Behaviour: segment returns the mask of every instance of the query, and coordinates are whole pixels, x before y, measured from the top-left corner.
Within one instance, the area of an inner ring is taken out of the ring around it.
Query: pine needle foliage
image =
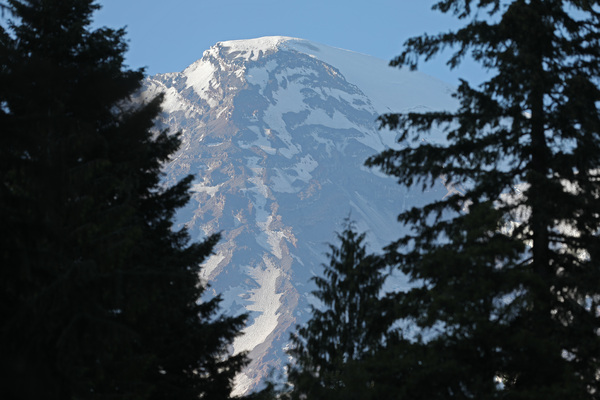
[[[385,257],[368,253],[365,242],[365,233],[357,233],[351,221],[347,221],[344,230],[337,235],[339,245],[330,244],[329,263],[324,265],[324,275],[312,278],[318,288],[312,293],[322,305],[318,307],[312,306],[312,316],[308,323],[299,327],[297,333],[292,336],[292,349],[289,353],[296,359],[290,367],[289,378],[292,387],[291,398],[302,398],[321,399],[330,398],[349,399],[370,398],[371,380],[366,369],[367,361],[383,347],[394,320],[385,296],[382,295],[382,288],[387,277]]]
[[[2,362],[0,392],[3,399],[224,399],[229,398],[234,376],[245,363],[244,353],[231,358],[227,349],[244,324],[244,316],[233,318],[219,315],[219,298],[200,301],[206,287],[199,279],[200,264],[209,256],[219,236],[213,236],[200,243],[190,243],[186,230],[173,230],[174,212],[188,201],[191,176],[168,188],[161,185],[161,166],[179,146],[178,136],[154,131],[154,121],[160,111],[161,97],[143,103],[132,100],[141,87],[144,72],[129,70],[124,66],[125,40],[123,30],[89,29],[93,12],[99,8],[90,0],[8,0],[2,4],[7,11],[0,29],[0,216],[0,351]]]
[[[401,150],[387,150],[367,160],[367,165],[379,168],[405,185],[433,186],[441,176],[468,189],[463,196],[456,195],[401,213],[398,221],[412,227],[412,232],[389,245],[387,255],[414,282],[414,289],[398,295],[404,320],[417,327],[414,361],[410,374],[397,373],[409,398],[452,399],[595,399],[600,397],[600,117],[599,109],[600,2],[585,0],[446,0],[437,2],[433,9],[452,14],[466,23],[459,30],[408,39],[403,53],[390,64],[416,68],[420,59],[428,60],[445,49],[453,50],[447,65],[454,67],[469,55],[489,72],[490,79],[475,88],[463,79],[456,94],[461,106],[455,111],[382,115],[380,124],[400,131]],[[421,141],[432,128],[445,129],[446,142]]]

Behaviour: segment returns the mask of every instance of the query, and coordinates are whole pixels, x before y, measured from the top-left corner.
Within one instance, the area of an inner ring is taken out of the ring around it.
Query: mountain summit
[[[332,242],[345,217],[351,216],[376,250],[401,234],[401,228],[396,222],[396,214],[409,207],[452,193],[441,184],[426,192],[399,186],[393,180],[363,166],[366,158],[394,144],[394,133],[378,130],[377,117],[386,112],[456,109],[457,103],[451,96],[453,87],[420,73],[390,68],[385,61],[361,54],[290,37],[264,37],[256,39],[220,42],[204,52],[203,57],[181,72],[155,75],[146,80],[143,98],[165,93],[164,111],[158,126],[182,133],[182,147],[165,168],[165,181],[171,183],[189,174],[195,175],[192,200],[177,216],[178,224],[187,226],[194,241],[215,232],[222,232],[222,239],[215,254],[205,264],[202,273],[215,294],[222,293],[224,310],[231,315],[249,311],[250,317],[243,335],[234,342],[233,352],[248,351],[252,361],[237,381],[235,394],[243,394],[256,387],[272,368],[282,369],[287,361],[285,351],[292,329],[307,319],[313,286],[309,277],[320,273],[328,242]],[[399,278],[390,284],[400,285],[404,282]]]

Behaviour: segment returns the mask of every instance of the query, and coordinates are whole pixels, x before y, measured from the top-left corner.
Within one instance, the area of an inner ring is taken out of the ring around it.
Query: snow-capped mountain
[[[250,319],[243,335],[235,341],[232,352],[249,351],[252,362],[238,379],[235,393],[242,394],[254,388],[273,368],[281,370],[288,360],[284,350],[295,325],[307,321],[312,287],[310,277],[320,273],[328,243],[335,242],[335,233],[349,214],[376,251],[401,234],[401,228],[396,221],[397,214],[407,207],[447,195],[451,191],[441,184],[426,193],[399,186],[393,180],[363,166],[366,158],[394,144],[394,133],[377,130],[376,116],[391,111],[455,109],[457,105],[450,86],[420,73],[390,68],[384,60],[299,39],[283,37],[265,37],[260,39],[220,42],[203,53],[203,57],[181,72],[156,75],[146,80],[144,97],[165,93],[164,112],[160,123],[174,132],[182,131],[183,146],[166,168],[166,184],[173,183],[189,173],[195,176],[192,200],[178,215],[178,223],[187,226],[194,241],[214,232],[222,232],[222,239],[214,255],[204,265],[202,276],[210,283],[212,293],[222,293],[224,311],[230,314],[250,312]],[[403,285],[400,278],[394,284]]]

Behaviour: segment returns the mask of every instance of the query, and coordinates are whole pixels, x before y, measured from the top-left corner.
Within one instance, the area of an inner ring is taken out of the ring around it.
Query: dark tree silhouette
[[[388,255],[415,283],[415,289],[399,295],[405,320],[418,326],[422,335],[415,347],[411,372],[398,372],[398,382],[407,398],[591,399],[600,397],[600,264],[600,138],[599,89],[600,18],[599,1],[538,0],[439,0],[433,8],[465,20],[465,25],[456,31],[408,39],[405,50],[391,65],[416,67],[420,58],[428,59],[448,47],[455,50],[448,64],[453,67],[469,54],[490,72],[490,78],[476,89],[463,80],[456,95],[461,104],[458,111],[381,116],[381,124],[401,131],[400,142],[406,145],[400,150],[389,150],[369,159],[367,165],[378,167],[404,185],[431,185],[442,176],[468,189],[464,196],[455,196],[402,213],[398,220],[413,227],[413,232],[388,246]],[[446,128],[447,144],[418,142],[433,126]]]
[[[91,16],[98,7],[90,0],[8,0],[4,23],[0,29],[0,234],[2,238],[0,253],[0,352],[2,359],[0,392],[3,398],[93,399],[229,398],[233,377],[245,363],[245,354],[229,357],[227,349],[243,325],[244,316],[234,318],[218,315],[219,298],[200,300],[205,287],[197,275],[202,261],[210,255],[218,235],[190,245],[186,230],[172,230],[173,213],[187,202],[191,176],[168,188],[161,186],[161,166],[179,146],[178,136],[153,131],[153,122],[160,110],[160,97],[143,104],[132,101],[132,96],[140,89],[144,71],[127,70],[123,64],[126,47],[123,30],[89,29]]]
[[[394,320],[387,299],[382,294],[382,287],[387,277],[385,259],[380,256],[368,253],[364,241],[366,235],[357,233],[351,222],[347,221],[342,233],[338,234],[339,245],[330,245],[329,263],[324,265],[324,276],[312,278],[318,287],[313,293],[322,304],[322,308],[312,306],[312,318],[292,336],[292,349],[289,353],[296,359],[290,367],[289,380],[293,389],[289,395],[293,398],[313,398],[366,399],[372,396],[371,381],[366,368],[369,359],[383,347]]]

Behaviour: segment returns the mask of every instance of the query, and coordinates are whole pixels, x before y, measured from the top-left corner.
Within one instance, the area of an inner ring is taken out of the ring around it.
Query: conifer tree
[[[312,278],[318,288],[313,293],[322,304],[322,308],[312,306],[312,318],[292,336],[292,349],[290,353],[295,359],[288,374],[292,389],[291,398],[332,399],[364,399],[371,398],[370,389],[371,380],[367,373],[367,361],[383,347],[393,319],[385,298],[382,294],[382,287],[387,277],[385,259],[380,256],[368,253],[364,241],[366,235],[357,233],[352,223],[346,220],[346,225],[342,233],[337,235],[339,246],[330,245],[329,262],[324,268],[324,276]]]
[[[388,246],[388,256],[415,282],[415,288],[398,296],[405,320],[420,328],[413,351],[405,355],[414,361],[412,368],[397,372],[400,387],[406,398],[594,399],[600,397],[600,121],[599,106],[600,5],[599,1],[539,0],[438,0],[433,8],[466,21],[461,29],[436,35],[425,35],[408,40],[404,51],[391,65],[416,67],[420,58],[427,60],[447,47],[455,49],[448,66],[455,67],[469,54],[490,73],[490,78],[476,89],[463,80],[456,93],[461,105],[457,111],[416,114],[389,114],[381,117],[381,124],[401,131],[402,150],[387,150],[367,161],[368,165],[378,167],[405,185],[432,185],[442,175],[468,189],[463,196],[454,196],[402,213],[398,220],[413,227],[413,232]],[[445,127],[447,143],[416,142],[434,127]]]
[[[172,230],[173,213],[187,202],[190,177],[169,188],[161,186],[161,166],[180,145],[177,135],[153,131],[153,122],[160,110],[160,97],[143,104],[131,100],[141,87],[144,72],[128,70],[123,64],[126,47],[123,30],[89,29],[92,13],[99,7],[90,0],[7,0],[6,23],[0,27],[0,146],[0,352],[2,359],[0,392],[5,399],[164,399],[229,398],[233,377],[245,363],[245,355],[228,356],[228,347],[243,325],[243,316],[235,318],[218,315],[219,298],[200,300],[205,287],[199,280],[200,263],[208,256],[219,237],[214,236],[201,243],[190,243],[186,230]]]

